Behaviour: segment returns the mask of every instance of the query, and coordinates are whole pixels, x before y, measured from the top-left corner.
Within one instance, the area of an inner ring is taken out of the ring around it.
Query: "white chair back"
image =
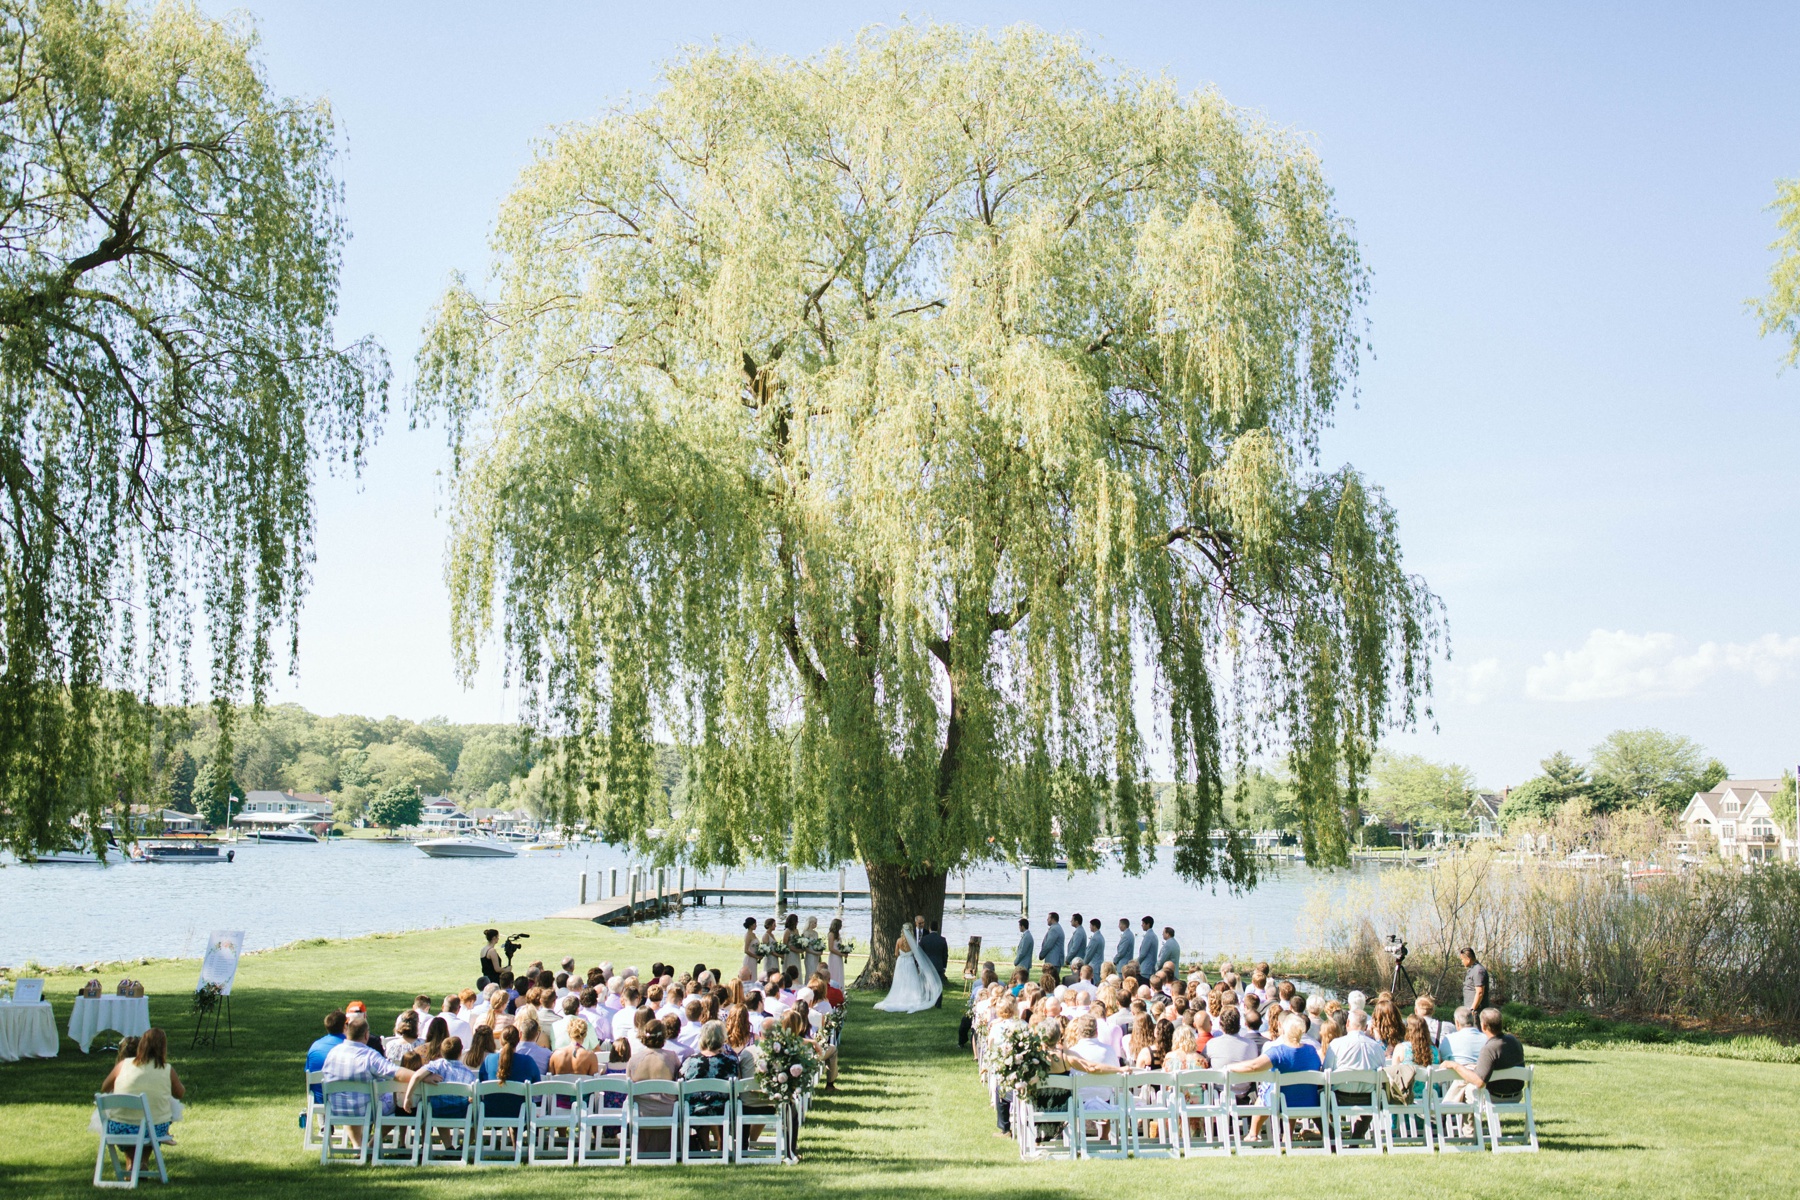
[[[157,1135],[150,1119],[150,1110],[147,1095],[141,1094],[96,1093],[95,1098],[96,1111],[100,1120],[100,1139],[93,1178],[94,1187],[135,1188],[147,1155],[154,1158],[160,1182],[167,1184],[168,1178]],[[112,1124],[130,1127],[126,1132],[112,1132]]]

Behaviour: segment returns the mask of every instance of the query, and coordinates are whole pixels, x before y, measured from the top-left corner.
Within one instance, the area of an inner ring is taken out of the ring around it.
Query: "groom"
[[[919,946],[925,956],[931,963],[941,979],[947,975],[948,947],[947,940],[940,934],[938,924],[934,922],[926,926],[926,931],[919,937]],[[940,986],[940,994],[934,1007],[943,1007],[943,991]],[[922,917],[917,918],[918,924],[924,924]]]

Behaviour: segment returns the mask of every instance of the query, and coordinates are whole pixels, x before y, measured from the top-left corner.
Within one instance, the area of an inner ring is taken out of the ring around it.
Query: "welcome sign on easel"
[[[217,931],[210,934],[201,967],[200,984],[214,984],[223,996],[230,996],[245,937],[244,931]]]

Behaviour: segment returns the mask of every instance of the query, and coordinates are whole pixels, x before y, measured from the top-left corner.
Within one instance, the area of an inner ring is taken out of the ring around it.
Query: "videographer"
[[[500,950],[498,944],[500,936],[499,930],[490,928],[483,931],[486,942],[480,956],[480,975],[491,981],[498,981],[503,967]]]
[[[1463,947],[1458,954],[1466,970],[1463,986],[1463,1003],[1473,1012],[1479,1014],[1490,1005],[1490,979],[1488,969],[1478,962],[1473,947]]]

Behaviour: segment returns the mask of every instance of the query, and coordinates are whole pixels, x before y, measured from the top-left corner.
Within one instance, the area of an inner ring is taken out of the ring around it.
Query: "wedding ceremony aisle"
[[[398,1012],[418,990],[440,993],[461,984],[480,942],[479,926],[294,945],[243,959],[234,998],[235,1046],[189,1049],[194,1020],[187,1011],[198,962],[169,960],[48,974],[45,991],[65,1029],[74,989],[92,974],[110,982],[127,972],[144,982],[191,1100],[167,1156],[171,1182],[182,1195],[304,1197],[517,1195],[546,1189],[653,1189],[659,1197],[832,1195],[913,1200],[979,1195],[990,1200],[1090,1200],[1097,1190],[1155,1188],[1160,1194],[1230,1195],[1250,1188],[1349,1200],[1411,1194],[1505,1198],[1690,1195],[1694,1189],[1744,1198],[1787,1196],[1800,1172],[1800,1132],[1787,1116],[1800,1101],[1800,1067],[1623,1050],[1533,1051],[1542,1154],[1493,1156],[1022,1163],[1013,1142],[995,1136],[989,1100],[955,1034],[963,989],[953,981],[941,1009],[905,1015],[874,1011],[878,993],[852,992],[842,1043],[839,1092],[816,1097],[800,1139],[801,1162],[795,1166],[627,1168],[620,1178],[595,1169],[322,1167],[299,1147],[300,1063],[325,1011],[361,999],[374,1014]],[[88,1197],[96,1142],[87,1120],[112,1054],[83,1055],[65,1040],[59,1058],[0,1065],[0,1172],[16,1195]],[[534,955],[647,967],[650,962],[734,962],[735,943],[726,938],[610,930],[575,921],[523,922]],[[1730,1096],[1733,1128],[1756,1130],[1754,1154],[1718,1135],[1718,1122],[1701,1116],[1718,1108]]]

